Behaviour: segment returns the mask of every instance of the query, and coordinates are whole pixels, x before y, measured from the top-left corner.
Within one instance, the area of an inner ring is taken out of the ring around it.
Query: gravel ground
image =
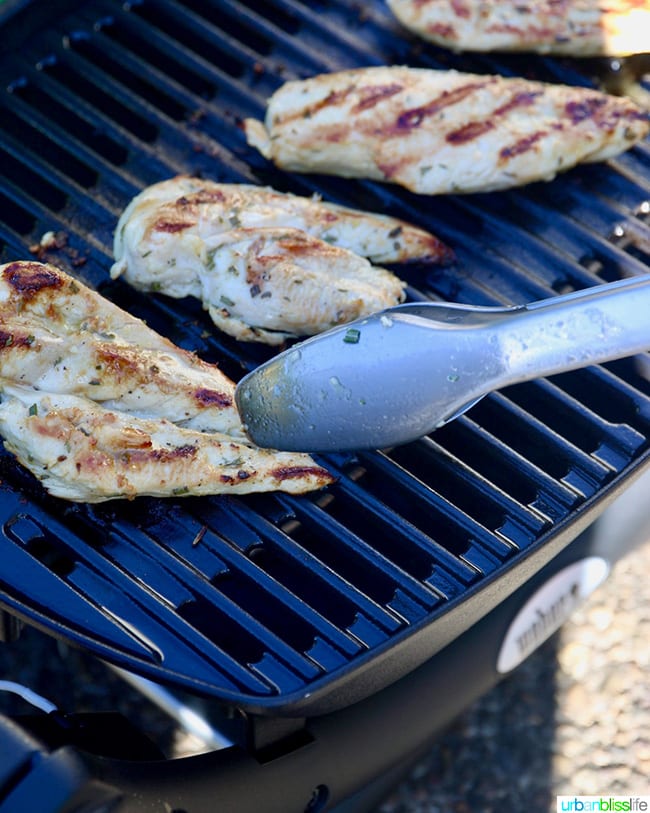
[[[375,813],[555,813],[557,794],[641,795],[650,793],[650,586],[650,544],[617,564],[615,571],[565,627],[527,660],[523,665],[458,718],[427,757],[418,764]],[[118,710],[129,716],[137,709],[139,721],[170,753],[191,751],[195,744],[191,738],[180,737],[166,716],[133,694],[121,681],[115,680],[102,664],[31,629],[26,629],[18,642],[0,647],[0,678],[20,681],[56,701],[63,710]],[[0,692],[0,711],[12,713],[30,708],[11,694]]]
[[[380,813],[556,813],[556,795],[650,795],[650,543],[618,563],[610,577],[560,631],[505,680],[457,719],[431,753],[413,769],[410,775],[380,807]]]

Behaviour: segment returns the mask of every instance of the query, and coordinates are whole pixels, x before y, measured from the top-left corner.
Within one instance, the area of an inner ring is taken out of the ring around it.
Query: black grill
[[[98,506],[70,505],[52,498],[4,452],[0,458],[1,605],[34,624],[139,673],[255,710],[318,711],[359,697],[420,664],[519,585],[535,562],[548,560],[596,515],[618,488],[647,461],[650,429],[650,385],[637,358],[514,387],[490,397],[432,436],[393,450],[321,459],[340,479],[324,493],[303,497],[276,495],[155,500],[147,498]],[[401,216],[431,230],[453,247],[459,260],[447,269],[408,268],[409,297],[491,305],[521,303],[647,271],[650,252],[650,145],[647,141],[614,161],[575,169],[549,183],[497,194],[424,199],[382,184],[283,174],[246,146],[240,123],[245,116],[262,117],[267,96],[286,79],[339,68],[388,63],[524,75],[545,80],[589,85],[596,64],[527,57],[462,56],[423,46],[403,33],[382,2],[273,0],[264,4],[190,0],[40,4],[6,21],[4,41],[15,46],[0,66],[0,245],[2,262],[26,258],[45,231],[55,231],[59,247],[44,254],[187,349],[192,349],[236,379],[267,357],[269,350],[241,345],[214,330],[197,303],[144,296],[109,278],[113,228],[124,205],[144,186],[183,171],[222,181],[258,183]],[[366,677],[374,664],[383,664],[382,677]],[[36,14],[43,16],[40,33],[34,34]],[[452,611],[465,600],[462,618]],[[510,574],[495,590],[496,576]]]

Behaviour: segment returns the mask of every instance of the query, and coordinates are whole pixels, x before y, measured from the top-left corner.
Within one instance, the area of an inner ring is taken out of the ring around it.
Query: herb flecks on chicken
[[[412,261],[441,263],[451,260],[452,252],[432,235],[401,220],[252,185],[222,184],[180,175],[147,188],[132,201],[121,216],[115,232],[113,278],[122,275],[134,287],[175,297],[193,296],[201,300],[220,329],[239,339],[276,345],[291,337],[310,335],[403,301],[404,283],[392,273],[371,263],[397,263]]]
[[[574,57],[625,56],[648,51],[650,38],[650,0],[541,0],[437,0],[387,0],[389,7],[404,26],[426,40],[458,51],[515,51],[562,55]]]
[[[332,483],[332,477],[306,454],[291,454],[259,449],[247,440],[234,400],[234,383],[215,366],[174,345],[134,317],[57,268],[36,262],[20,261],[0,266],[0,432],[7,448],[55,495],[71,500],[91,502],[142,495],[177,496],[281,490],[300,493]]]
[[[380,66],[338,72],[285,83],[270,97],[264,122],[248,119],[244,122],[248,143],[283,170],[372,179],[397,184],[419,194],[467,193],[499,190],[550,179],[582,162],[597,162],[616,156],[642,140],[650,130],[649,115],[631,101],[586,88],[550,84],[513,77],[468,74],[455,71]]]

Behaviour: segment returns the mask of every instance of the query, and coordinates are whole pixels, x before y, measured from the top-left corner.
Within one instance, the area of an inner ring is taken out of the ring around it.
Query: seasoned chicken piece
[[[401,302],[404,298],[404,283],[392,274],[371,264],[365,259],[345,249],[330,245],[297,230],[269,229],[236,229],[223,235],[215,246],[217,261],[209,263],[200,276],[203,302],[215,324],[226,333],[245,341],[262,341],[270,345],[280,344],[288,338],[319,333],[331,327]]]
[[[275,490],[297,493],[319,488],[332,482],[331,476],[307,455],[275,452],[238,443],[227,435],[216,433],[209,434],[179,427],[163,418],[146,419],[107,409],[82,396],[46,394],[31,388],[7,384],[2,387],[0,410],[0,434],[4,435],[6,448],[39,479],[51,495],[69,500],[95,503],[117,498],[131,498],[144,495],[159,497],[261,492]]]
[[[234,400],[234,384],[217,367],[178,347],[117,306],[52,265],[26,261],[19,261],[0,266],[0,377],[21,384],[26,383],[42,391],[83,395],[109,408],[147,417],[164,417],[183,426],[203,431],[225,432],[234,437],[245,438]]]
[[[442,262],[450,260],[453,253],[431,234],[396,219],[250,185],[221,184],[180,175],[145,189],[127,206],[118,223],[115,236],[113,278],[123,275],[128,282],[142,290],[160,291],[172,297],[194,296],[202,300],[220,328],[236,338],[278,344],[290,336],[308,335],[375,310],[399,303],[403,297],[403,283],[386,270],[372,266],[365,256],[376,262],[394,263],[407,261]]]
[[[234,384],[214,366],[179,348],[112,303],[53,266],[29,261],[0,265],[0,433],[5,437],[5,446],[57,496],[90,502],[141,495],[245,493],[275,489],[297,493],[324,486],[334,479],[307,455],[260,450],[247,440],[234,400]]]
[[[650,129],[648,115],[628,99],[610,96],[593,90],[510,78],[401,67],[372,67],[321,75],[283,85],[270,98],[264,123],[250,119],[245,122],[247,141],[280,167],[289,171],[325,173],[397,183],[416,193],[428,194],[490,191],[553,178],[556,174],[581,162],[599,161],[617,155],[645,137]]]
[[[456,50],[485,51],[527,51],[581,57],[608,56],[623,56],[650,51],[650,0],[528,0],[430,0],[387,0],[389,7],[404,26],[425,39]]]

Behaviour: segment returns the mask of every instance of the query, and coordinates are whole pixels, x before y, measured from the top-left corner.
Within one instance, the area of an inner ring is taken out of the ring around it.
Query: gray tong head
[[[243,378],[236,389],[236,403],[250,438],[258,445],[282,450],[319,452],[384,448],[410,441],[431,432],[463,413],[484,395],[505,386],[627,356],[650,349],[650,275],[643,275],[516,307],[500,308],[437,303],[408,304],[391,308],[310,338],[273,358]]]

